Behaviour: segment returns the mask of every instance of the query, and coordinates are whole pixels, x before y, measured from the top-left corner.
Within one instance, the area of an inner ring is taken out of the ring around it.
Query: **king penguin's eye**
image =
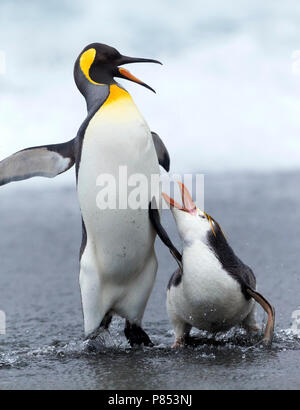
[[[111,53],[110,58],[113,60],[115,60],[121,57],[121,54],[116,50],[115,50]]]

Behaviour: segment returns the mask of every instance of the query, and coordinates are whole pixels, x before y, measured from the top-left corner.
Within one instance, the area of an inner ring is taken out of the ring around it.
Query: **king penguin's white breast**
[[[78,194],[83,218],[88,234],[88,239],[94,241],[99,259],[102,263],[110,265],[110,269],[115,270],[123,263],[123,269],[139,269],[139,263],[144,263],[144,259],[153,251],[154,236],[150,226],[147,209],[114,209],[102,210],[97,206],[96,199],[101,187],[97,186],[97,180],[100,175],[109,175],[115,180],[117,197],[119,192],[119,177],[120,167],[126,167],[127,178],[134,174],[143,174],[149,182],[152,174],[159,174],[158,162],[150,130],[148,126],[128,93],[114,85],[116,87],[111,94],[111,98],[98,111],[91,120],[86,130],[83,142],[81,160],[78,178]],[[147,203],[151,199],[148,193],[148,187],[144,187],[147,191]]]

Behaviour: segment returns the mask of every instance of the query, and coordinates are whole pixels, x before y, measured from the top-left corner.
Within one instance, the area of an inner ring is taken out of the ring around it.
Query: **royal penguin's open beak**
[[[115,76],[121,78],[137,83],[147,88],[155,93],[155,90],[153,89],[148,85],[137,78],[133,75],[127,70],[126,69],[117,67],[116,71]],[[139,63],[143,62],[145,63],[149,62],[152,63],[163,64],[157,60],[141,58],[137,58],[125,56],[123,56],[117,61],[117,66],[133,63]]]
[[[181,205],[172,198],[169,197],[166,193],[162,193],[162,195],[165,200],[170,206],[189,213],[193,215],[197,214],[197,209],[196,205],[193,201],[191,196],[188,190],[183,183],[177,181],[178,184],[181,192],[182,202],[183,202],[183,206]]]

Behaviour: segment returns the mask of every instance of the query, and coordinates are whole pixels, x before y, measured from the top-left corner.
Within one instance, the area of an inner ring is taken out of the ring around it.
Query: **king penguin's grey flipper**
[[[170,252],[178,264],[181,271],[182,273],[182,256],[175,246],[173,244],[169,237],[169,236],[161,224],[159,212],[156,206],[156,202],[154,198],[151,203],[149,205],[149,216],[152,224],[155,230],[162,241],[165,245],[169,248]]]
[[[0,186],[15,181],[23,180],[37,176],[41,176],[51,178],[56,176],[66,171],[73,166],[75,162],[74,145],[75,139],[64,143],[34,147],[25,149],[18,152],[1,161],[0,164]]]
[[[159,163],[167,172],[169,172],[170,166],[170,159],[169,154],[164,144],[159,136],[154,132],[152,132],[152,136],[157,155]]]

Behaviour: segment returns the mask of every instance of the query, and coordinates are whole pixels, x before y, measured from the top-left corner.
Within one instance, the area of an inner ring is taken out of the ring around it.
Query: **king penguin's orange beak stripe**
[[[123,68],[118,68],[119,75],[115,75],[118,77],[126,79],[139,84],[147,88],[155,93],[155,90],[140,80],[134,76],[127,70]]]
[[[134,76],[127,70],[123,68],[119,68],[119,71],[122,75],[130,80],[138,83],[143,84],[143,82]]]

